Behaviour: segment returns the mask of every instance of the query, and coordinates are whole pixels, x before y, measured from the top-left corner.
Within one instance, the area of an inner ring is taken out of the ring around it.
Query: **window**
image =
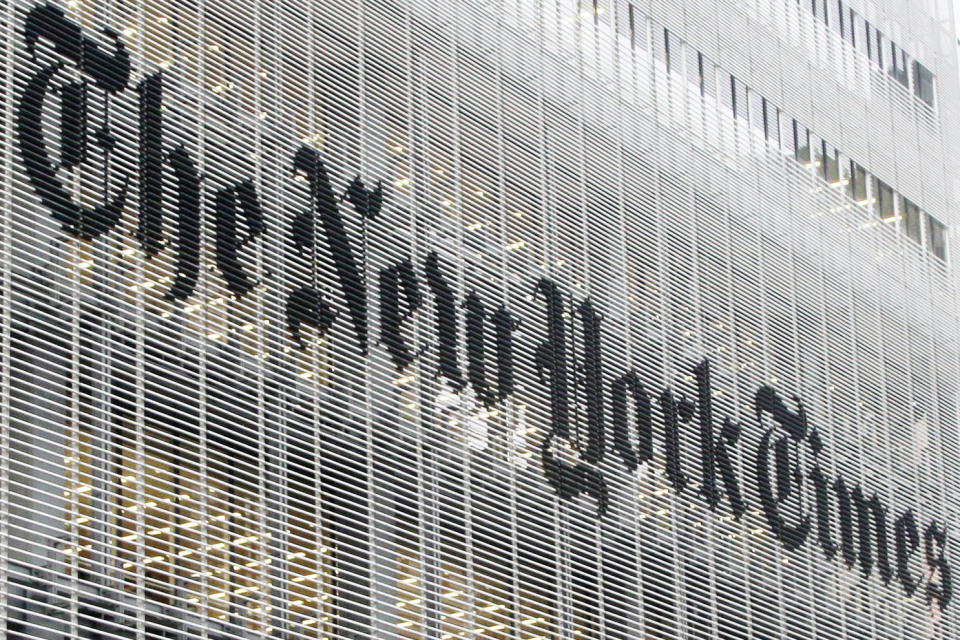
[[[851,13],[854,26],[854,38],[856,46],[862,50],[866,49],[869,50],[869,23],[862,18],[862,17],[851,10]]]
[[[783,111],[778,110],[780,122],[780,131],[781,149],[788,155],[795,155],[796,151],[796,139],[793,127],[793,119]]]
[[[666,64],[668,71],[683,73],[683,50],[684,44],[683,40],[675,35],[670,34],[668,30],[664,28],[664,33],[666,56]]]
[[[878,178],[874,177],[874,188],[875,206],[874,210],[878,216],[885,222],[893,222],[896,218],[893,191],[891,187]]]
[[[809,167],[811,162],[810,137],[809,131],[806,127],[794,120],[793,121],[793,127],[795,156],[798,161]]]
[[[866,204],[868,198],[867,183],[867,174],[865,168],[851,159],[849,170],[850,179],[847,188],[847,194],[855,201],[861,204]]]
[[[823,176],[826,181],[832,185],[839,185],[840,179],[839,151],[824,141],[823,144]]]
[[[877,28],[875,31],[875,45],[876,61],[879,68],[882,69],[884,68],[883,56],[883,37],[881,32]]]
[[[813,166],[815,173],[818,177],[825,178],[825,155],[826,157],[825,142],[821,138],[810,132],[810,142],[813,155]]]
[[[734,87],[733,77],[728,73],[718,67],[718,76],[717,85],[720,104],[732,113],[735,112],[733,87]]]
[[[779,117],[780,113],[778,109],[771,103],[764,98],[763,101],[763,124],[765,137],[773,147],[779,148],[780,142]]]
[[[826,15],[828,16],[826,20],[827,24],[833,27],[833,29],[843,37],[844,30],[843,13],[843,5],[842,0],[827,0],[826,4],[827,4],[829,10]]]
[[[755,91],[747,88],[747,93],[749,105],[749,120],[752,128],[762,136],[764,133],[764,107],[765,99]]]
[[[901,232],[918,244],[922,244],[921,227],[921,212],[918,206],[906,198],[902,198],[902,213]]]
[[[745,121],[749,121],[748,112],[747,87],[743,82],[731,75],[731,84],[733,96],[733,110],[735,117],[741,118]]]
[[[646,15],[632,5],[629,5],[628,14],[630,24],[631,40],[632,47],[646,53],[649,49],[649,21]]]
[[[946,226],[928,214],[925,217],[926,224],[927,246],[928,251],[942,260],[946,260]]]
[[[666,28],[662,28],[655,26],[653,29],[653,37],[652,42],[654,59],[664,62],[669,70],[670,63],[668,57],[668,32]]]
[[[875,63],[879,69],[884,69],[882,48],[883,38],[881,32],[875,28],[866,21],[867,49],[869,59]]]
[[[917,97],[932,107],[934,102],[934,77],[932,73],[918,61],[913,61],[914,73],[914,91]]]
[[[701,95],[707,95],[716,98],[717,94],[717,72],[715,63],[702,53],[697,56],[699,56],[699,78]]]
[[[828,8],[828,0],[811,0],[811,6],[813,14],[821,20],[824,24],[829,25]]]
[[[856,47],[858,42],[857,34],[858,24],[858,17],[853,9],[849,9],[845,23],[844,38],[848,40],[852,47]],[[844,14],[841,10],[841,16]]]
[[[890,46],[891,57],[889,67],[889,72],[902,86],[908,86],[909,82],[907,70],[906,54],[904,50],[891,41]]]

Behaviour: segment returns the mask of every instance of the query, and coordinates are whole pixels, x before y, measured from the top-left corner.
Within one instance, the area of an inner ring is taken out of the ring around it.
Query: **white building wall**
[[[955,222],[956,55],[950,8],[934,3],[849,4],[936,74],[933,109],[789,0],[729,3],[555,2],[178,3],[6,4],[2,330],[3,398],[0,604],[8,638],[219,638],[952,638],[959,624],[951,589],[958,506],[958,335],[951,247],[937,257],[929,220]],[[808,127],[872,176],[863,200],[791,147],[756,124],[765,98],[779,125]],[[699,88],[700,53],[716,64],[717,92]],[[919,206],[926,231],[909,238],[904,197]],[[723,104],[729,73],[738,78],[740,118]],[[857,486],[883,513],[841,500]],[[683,399],[689,412],[672,432],[669,407]],[[111,220],[103,188],[127,198]],[[893,209],[883,210],[875,178],[890,186]],[[712,385],[697,384],[696,367],[707,361]],[[79,87],[88,94],[84,110],[70,111]],[[729,452],[708,462],[706,441]],[[711,477],[721,492],[712,505],[705,487]],[[162,77],[162,102],[146,90]],[[815,474],[829,482],[821,505]]]

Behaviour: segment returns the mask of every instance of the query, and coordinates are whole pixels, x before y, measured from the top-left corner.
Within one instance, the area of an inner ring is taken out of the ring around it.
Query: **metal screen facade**
[[[3,215],[0,221],[0,617],[8,639],[375,638],[658,639],[957,638],[955,548],[960,505],[957,287],[950,264],[956,205],[957,73],[951,8],[938,2],[551,0],[450,1],[5,0],[3,7]]]

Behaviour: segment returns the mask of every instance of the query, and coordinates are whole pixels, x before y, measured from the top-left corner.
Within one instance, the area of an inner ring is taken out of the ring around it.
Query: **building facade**
[[[0,222],[0,616],[6,637],[49,639],[430,638],[607,639],[956,638],[960,627],[954,593],[960,501],[960,351],[955,250],[960,89],[951,3],[883,0],[457,0],[358,1],[8,0],[3,6],[3,216]]]

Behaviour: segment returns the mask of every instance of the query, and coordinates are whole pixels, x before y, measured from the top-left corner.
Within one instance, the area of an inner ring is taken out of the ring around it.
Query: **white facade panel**
[[[4,4],[4,215],[0,220],[0,616],[7,638],[210,638],[499,638],[946,639],[958,636],[954,534],[960,516],[958,326],[952,245],[956,55],[920,28],[943,19],[941,6],[830,4],[825,24],[807,0],[723,2],[332,2],[18,1]],[[845,7],[935,73],[936,101],[880,66],[836,28]]]

